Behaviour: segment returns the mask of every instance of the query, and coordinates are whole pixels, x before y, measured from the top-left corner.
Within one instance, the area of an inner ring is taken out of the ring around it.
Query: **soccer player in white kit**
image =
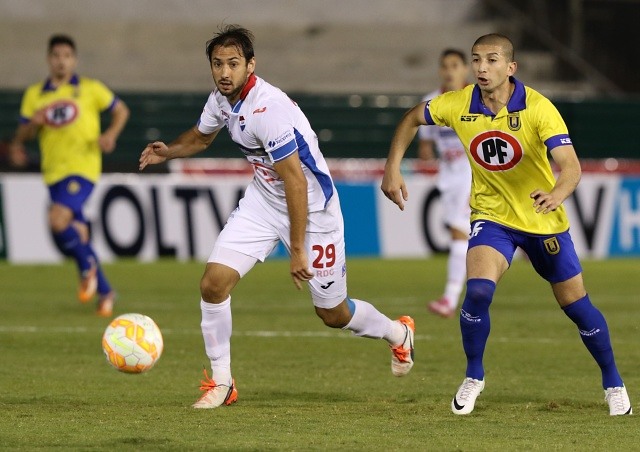
[[[448,127],[422,126],[418,129],[419,141],[419,157],[424,160],[432,160],[436,158],[436,149],[439,166],[437,187],[441,193],[441,205],[443,206],[445,223],[449,229],[451,238],[447,267],[447,280],[443,296],[427,304],[428,310],[447,319],[454,316],[466,278],[466,256],[470,226],[470,212],[469,199],[471,188],[471,171],[464,147],[454,130]],[[469,69],[464,52],[454,49],[446,49],[441,53],[439,74],[442,82],[441,88],[430,93],[422,101],[428,101],[446,92],[460,90],[466,86]]]
[[[259,261],[264,261],[280,240],[290,253],[290,274],[298,290],[304,281],[308,283],[317,315],[330,327],[350,330],[357,336],[386,339],[392,351],[391,370],[396,377],[406,375],[413,365],[414,320],[406,315],[394,321],[380,313],[371,303],[347,297],[345,251],[343,221],[338,196],[326,163],[318,145],[318,139],[300,108],[281,91],[255,75],[253,36],[250,31],[235,25],[226,25],[208,42],[206,50],[216,88],[209,96],[197,125],[168,145],[162,142],[149,143],[140,156],[140,169],[174,158],[188,157],[206,149],[224,126],[254,168],[254,176],[237,208],[231,215],[216,241],[200,284],[202,320],[201,325],[206,352],[211,361],[211,379],[206,374],[201,387],[203,393],[193,408],[212,408],[233,403],[238,399],[230,364],[230,340],[232,329],[230,293],[241,278]]]

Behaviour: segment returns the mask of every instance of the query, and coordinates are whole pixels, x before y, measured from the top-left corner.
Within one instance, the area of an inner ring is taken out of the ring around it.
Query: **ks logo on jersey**
[[[469,151],[475,162],[484,168],[490,171],[505,171],[514,167],[519,163],[523,156],[523,150],[521,145],[515,137],[502,131],[496,130],[481,133],[472,140],[469,147]]]
[[[71,123],[75,120],[78,114],[78,106],[72,101],[63,100],[50,104],[45,111],[45,120],[47,125],[53,127],[61,127]]]

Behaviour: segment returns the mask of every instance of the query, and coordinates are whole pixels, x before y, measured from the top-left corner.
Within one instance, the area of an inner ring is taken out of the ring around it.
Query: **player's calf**
[[[460,324],[463,346],[467,359],[467,366],[466,377],[478,380],[483,380],[484,376],[483,359],[484,352],[490,329],[490,322],[489,307],[491,303],[496,286],[494,282],[487,279],[473,278],[468,280],[467,285],[467,290],[460,314]]]
[[[582,341],[597,363],[601,370],[603,388],[610,388],[623,387],[624,385],[616,365],[613,352],[607,323],[603,315],[591,302],[587,294],[584,297],[567,306],[563,307],[565,314],[575,323],[578,328]]]
[[[349,309],[347,300],[345,300],[337,306],[329,309],[317,307],[315,307],[316,313],[326,326],[333,328],[343,328],[351,322],[352,315]]]

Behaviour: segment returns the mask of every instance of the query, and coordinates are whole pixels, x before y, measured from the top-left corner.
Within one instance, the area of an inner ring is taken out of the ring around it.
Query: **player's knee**
[[[320,308],[316,307],[316,313],[326,326],[333,328],[343,328],[351,321],[351,316],[348,310],[343,309],[342,305],[335,308],[329,309]]]
[[[200,285],[202,299],[206,302],[217,304],[223,302],[229,297],[231,292],[241,277],[237,271],[230,267],[216,263],[208,263],[201,280]]]
[[[54,233],[59,233],[67,229],[70,223],[70,218],[69,218],[56,209],[51,209],[49,213],[48,220],[50,228]]]
[[[217,278],[206,275],[201,279],[200,285],[201,297],[206,302],[217,304],[222,302],[228,298],[230,293],[230,286],[218,278]]]
[[[491,303],[495,290],[496,286],[495,282],[487,279],[474,278],[468,280],[465,298],[465,304],[469,303],[476,306],[487,306]]]

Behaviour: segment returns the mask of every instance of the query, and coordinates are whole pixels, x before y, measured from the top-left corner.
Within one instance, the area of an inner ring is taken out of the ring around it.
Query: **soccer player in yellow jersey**
[[[128,119],[129,111],[124,102],[120,101],[102,82],[76,75],[77,58],[75,43],[69,36],[57,35],[50,38],[47,57],[50,73],[45,81],[31,85],[24,93],[20,112],[21,120],[11,146],[12,154],[17,156],[25,141],[38,136],[41,154],[41,169],[50,193],[49,225],[58,246],[65,254],[75,259],[80,272],[80,284],[78,295],[81,302],[87,303],[98,293],[98,315],[111,316],[114,299],[114,293],[99,264],[98,259],[89,241],[89,231],[82,209],[101,173],[101,152],[110,153],[115,149],[116,141]],[[108,128],[101,134],[100,115],[103,111],[111,112],[111,122]]]
[[[408,193],[400,171],[400,162],[420,125],[448,126],[454,129],[463,143],[472,168],[471,209],[471,232],[467,257],[467,289],[460,316],[463,347],[467,358],[466,377],[452,400],[451,407],[455,414],[470,414],[473,410],[476,399],[485,387],[483,356],[490,329],[489,309],[497,283],[510,265],[516,247],[524,248],[537,272],[550,283],[555,298],[565,313],[577,326],[583,342],[601,369],[603,386],[611,415],[631,414],[632,410],[627,392],[616,366],[606,322],[600,311],[592,305],[583,283],[581,267],[568,231],[569,225],[562,203],[575,190],[581,175],[580,165],[566,127],[559,113],[549,100],[513,77],[517,67],[511,41],[503,35],[489,34],[479,38],[472,47],[472,67],[477,83],[458,91],[446,93],[428,102],[422,102],[406,113],[397,128],[391,144],[381,188],[387,197],[403,210]],[[554,178],[547,155],[549,151],[560,170],[558,178]]]

